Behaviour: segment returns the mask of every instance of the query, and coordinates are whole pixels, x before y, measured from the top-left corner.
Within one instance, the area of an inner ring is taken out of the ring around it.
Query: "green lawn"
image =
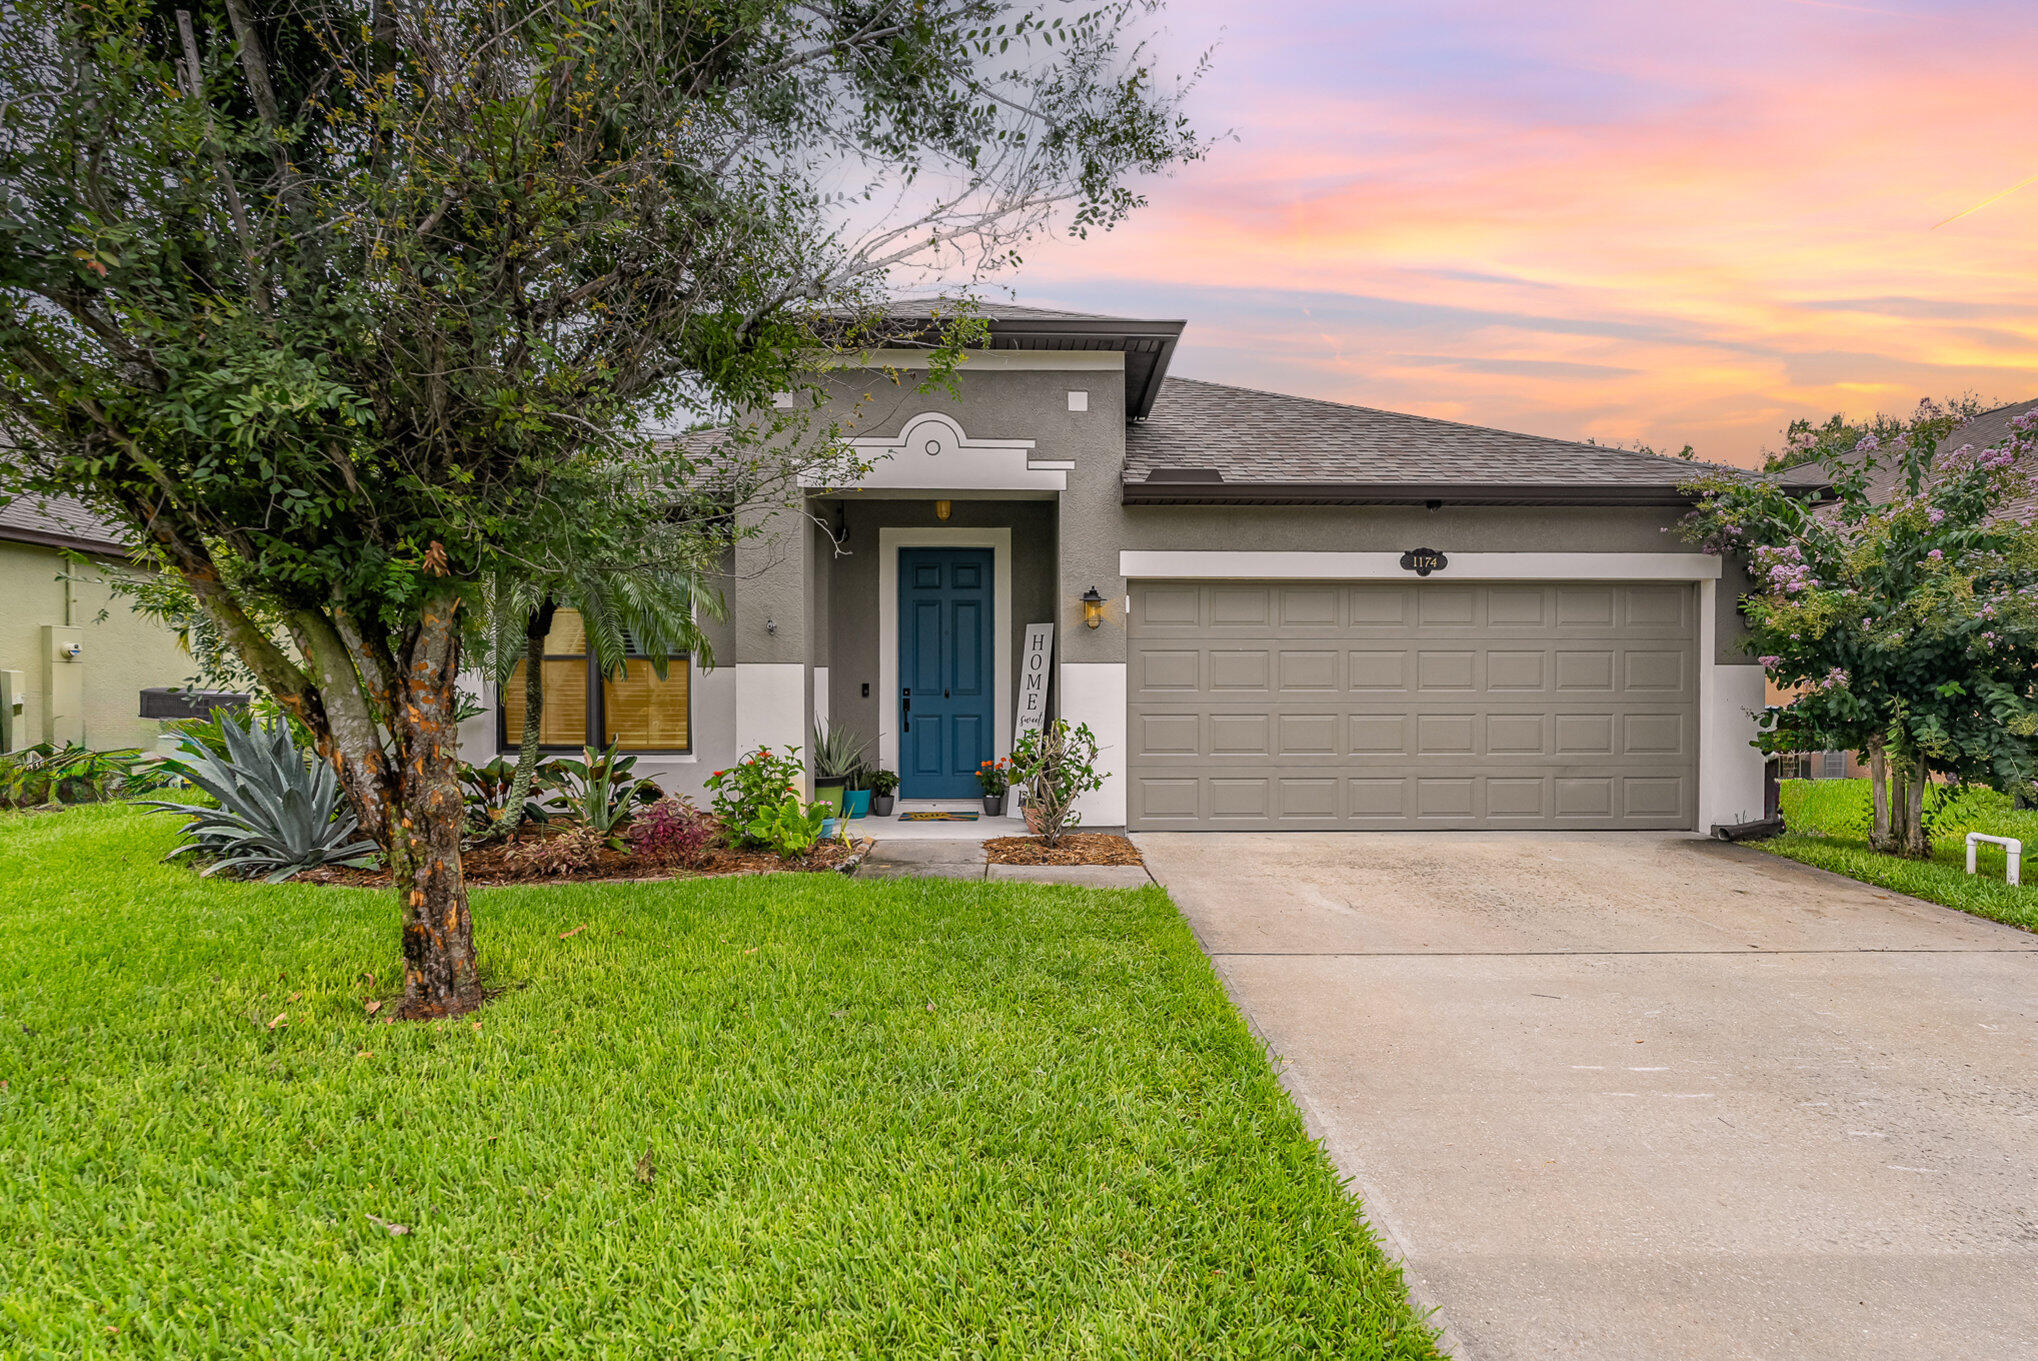
[[[479,891],[474,905],[484,960],[508,991],[474,1018],[423,1026],[371,1023],[362,1000],[393,991],[393,905],[364,891],[216,883],[156,862],[175,840],[171,821],[116,807],[0,818],[0,1354],[11,1356],[798,1356],[803,1357],[1434,1356],[1432,1339],[1164,894],[932,881],[852,882],[835,875]]]
[[[1868,780],[1786,781],[1781,790],[1788,834],[1757,844],[1765,850],[1893,890],[2031,930],[2038,930],[2038,863],[2038,811],[2014,811],[2007,796],[1974,789],[1949,797],[1933,817],[1933,859],[1928,862],[1908,861],[1869,850],[1867,842],[1872,818]],[[2020,838],[2026,842],[2025,887],[2011,888],[2004,881],[2005,852],[1999,847],[1980,847],[1977,876],[1966,875],[1964,836],[1970,831]]]

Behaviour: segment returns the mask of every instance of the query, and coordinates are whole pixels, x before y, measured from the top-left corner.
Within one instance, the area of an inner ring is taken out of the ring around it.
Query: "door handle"
[[[910,688],[902,689],[902,710],[903,722],[902,727],[904,732],[910,732]]]

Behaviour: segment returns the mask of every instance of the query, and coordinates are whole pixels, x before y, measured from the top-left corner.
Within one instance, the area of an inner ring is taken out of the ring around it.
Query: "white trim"
[[[1731,825],[1760,818],[1764,810],[1764,756],[1750,744],[1758,732],[1754,716],[1766,702],[1765,672],[1759,665],[1723,665],[1717,662],[1717,581],[1705,580],[1698,583],[1699,752],[1696,832],[1707,833],[1714,825]]]
[[[1011,606],[1011,527],[881,527],[879,531],[879,680],[878,753],[881,767],[899,771],[898,549],[910,547],[965,547],[990,548],[994,558],[993,613],[995,676],[993,722],[994,757],[1009,753],[1012,706]]]
[[[813,669],[813,696],[812,705],[814,725],[817,731],[829,725],[831,715],[830,668],[816,665]]]
[[[736,696],[736,750],[739,755],[764,746],[779,748],[798,746],[807,757],[807,666],[803,663],[737,663],[733,667]]]
[[[1059,669],[1059,716],[1071,725],[1088,724],[1098,743],[1097,770],[1105,776],[1102,788],[1081,798],[1076,805],[1085,826],[1122,827],[1126,824],[1128,789],[1128,667],[1126,663],[1063,663]]]
[[[1422,579],[1400,566],[1400,552],[1266,552],[1197,550],[1121,550],[1119,575],[1129,579],[1238,579],[1421,580],[1712,581],[1722,576],[1722,559],[1702,553],[1560,552],[1447,552],[1450,564],[1443,571]]]
[[[1067,459],[1036,459],[1034,440],[971,438],[951,415],[927,410],[907,419],[897,435],[862,436],[845,441],[848,452],[868,470],[853,484],[859,490],[923,490],[1065,492],[1068,473],[1075,465]],[[799,483],[810,490],[839,487],[833,477],[843,470],[826,468],[801,473]]]
[[[964,350],[959,358],[961,368],[990,371],[1124,371],[1125,355],[1120,351],[978,350]],[[931,367],[932,352],[922,349],[873,349],[821,360],[816,366],[825,369],[861,368],[918,370]]]

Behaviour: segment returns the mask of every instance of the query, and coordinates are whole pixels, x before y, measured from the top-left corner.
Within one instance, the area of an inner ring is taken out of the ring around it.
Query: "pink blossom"
[[[1773,655],[1766,655],[1758,658],[1758,663],[1766,669],[1774,669],[1781,664],[1781,657]]]
[[[1927,559],[1934,561],[1939,561],[1943,559],[1943,551],[1938,549],[1932,549],[1927,555]]]

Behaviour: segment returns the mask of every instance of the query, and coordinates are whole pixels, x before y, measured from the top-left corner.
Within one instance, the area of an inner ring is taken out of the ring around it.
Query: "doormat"
[[[972,822],[978,820],[979,814],[975,811],[913,811],[900,814],[899,820],[905,822]]]

